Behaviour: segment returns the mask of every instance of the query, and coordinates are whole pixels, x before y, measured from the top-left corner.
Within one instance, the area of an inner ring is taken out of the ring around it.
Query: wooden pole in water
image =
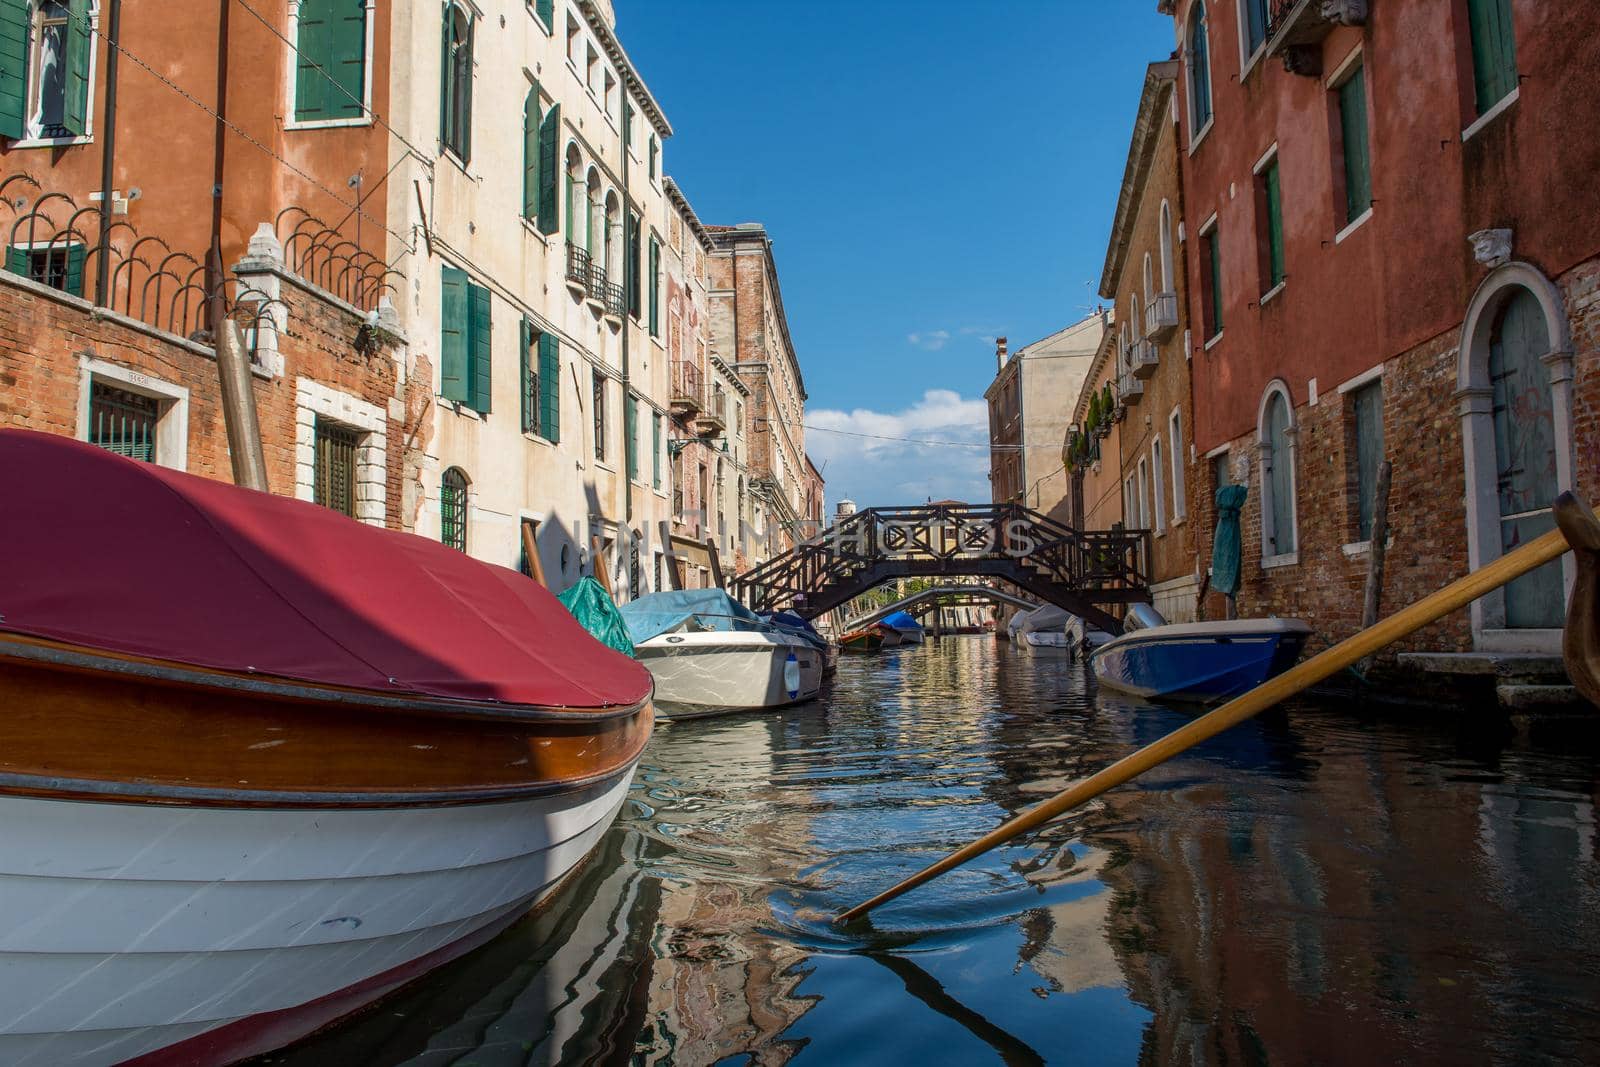
[[[958,866],[1045,823],[1296,694],[1520,576],[1560,556],[1569,546],[1561,530],[1556,528],[1410,606],[1120,760],[1005,823],[989,833],[872,898],[840,914],[835,921],[850,921]]]

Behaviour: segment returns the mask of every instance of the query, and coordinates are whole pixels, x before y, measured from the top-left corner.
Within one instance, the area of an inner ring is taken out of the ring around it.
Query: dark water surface
[[[625,810],[591,862],[546,907],[490,944],[349,1023],[267,1061],[276,1064],[512,1065],[618,1063],[1207,1064],[1600,1063],[1600,881],[1595,818],[1600,740],[1570,725],[1523,734],[1462,709],[1424,719],[1321,705],[1268,713],[1030,837],[886,905],[861,925],[841,931],[828,918],[989,829],[1003,819],[1187,720],[1186,714],[1096,695],[1078,667],[979,638],[946,638],[919,648],[844,660],[830,700],[780,713],[663,726],[650,744]]]

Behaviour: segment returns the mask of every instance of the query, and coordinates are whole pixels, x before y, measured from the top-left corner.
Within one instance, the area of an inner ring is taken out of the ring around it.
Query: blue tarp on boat
[[[695,619],[697,629],[724,631],[768,631],[774,627],[748,608],[731,598],[722,589],[698,589],[659,592],[645,595],[619,607],[633,640],[637,644],[678,628],[691,618]]]
[[[797,614],[787,611],[771,613],[762,613],[761,617],[776,628],[799,637],[809,642],[821,650],[826,650],[829,642],[812,626],[810,622]]]
[[[920,631],[925,628],[912,616],[904,611],[897,611],[885,617],[881,622],[885,626],[901,631]]]

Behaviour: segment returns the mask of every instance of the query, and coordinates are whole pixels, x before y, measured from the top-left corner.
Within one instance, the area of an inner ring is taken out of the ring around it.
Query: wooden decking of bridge
[[[731,581],[733,594],[758,611],[788,608],[812,618],[847,602],[881,583],[903,577],[996,578],[1114,632],[1121,627],[1103,606],[1148,601],[1150,534],[1142,530],[1079,531],[1016,504],[966,505],[931,504],[907,507],[865,509]]]

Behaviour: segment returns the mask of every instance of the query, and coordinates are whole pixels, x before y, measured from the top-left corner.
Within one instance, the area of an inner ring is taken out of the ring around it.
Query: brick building
[[[1196,538],[1188,504],[1197,487],[1190,486],[1192,409],[1187,341],[1187,287],[1176,255],[1183,204],[1174,93],[1178,64],[1170,61],[1149,65],[1143,85],[1099,291],[1121,314],[1116,336],[1118,444],[1124,514],[1128,526],[1151,531],[1149,575],[1153,605],[1171,622],[1194,620],[1201,570],[1197,567]]]
[[[1105,311],[1102,337],[1075,402],[1061,460],[1071,473],[1067,524],[1083,530],[1107,530],[1124,525],[1124,504],[1121,474],[1121,426],[1127,410],[1119,405],[1116,394],[1121,328],[1114,311]]]
[[[1386,614],[1550,527],[1550,501],[1564,487],[1596,496],[1600,434],[1600,221],[1578,176],[1600,170],[1599,105],[1586,75],[1600,60],[1592,9],[1530,0],[1430,0],[1327,4],[1298,0],[1161,0],[1173,18],[1182,66],[1178,89],[1184,199],[1182,261],[1191,293],[1195,444],[1208,463],[1201,501],[1227,479],[1248,483],[1241,613],[1303,616],[1329,641],[1358,628],[1382,460],[1394,464],[1381,609]],[[1565,563],[1554,563],[1408,640],[1408,649],[1493,652],[1552,651],[1559,637]],[[1196,548],[1209,555],[1212,515]]]
[[[755,562],[793,547],[796,524],[802,519],[805,502],[805,467],[804,416],[807,394],[785,313],[770,236],[760,223],[706,227],[712,238],[710,316],[713,345],[750,390],[747,418],[750,513],[749,557]]]

